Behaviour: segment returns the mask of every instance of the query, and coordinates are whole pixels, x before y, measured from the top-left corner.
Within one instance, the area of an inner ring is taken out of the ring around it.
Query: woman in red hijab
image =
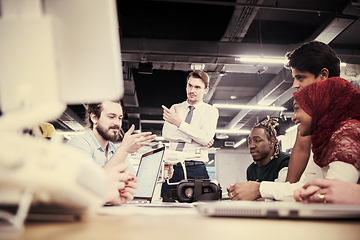
[[[302,90],[294,93],[294,114],[293,119],[298,126],[298,130],[302,136],[311,135],[312,147],[314,162],[323,169],[324,178],[335,179],[335,178],[350,182],[357,182],[360,174],[360,91],[353,87],[350,82],[341,78],[335,77],[311,84],[306,87]],[[294,194],[295,199],[299,201],[306,200],[318,190],[318,188],[297,189]],[[323,202],[325,198],[323,194],[318,194],[318,200]]]

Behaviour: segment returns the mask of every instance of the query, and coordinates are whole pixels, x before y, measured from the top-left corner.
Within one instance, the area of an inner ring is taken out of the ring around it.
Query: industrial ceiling
[[[169,106],[186,100],[186,76],[194,69],[202,69],[210,75],[210,90],[204,98],[205,102],[211,104],[231,104],[281,106],[287,110],[219,109],[219,117],[214,146],[221,148],[233,145],[228,143],[235,143],[246,137],[253,124],[269,116],[279,118],[280,124],[278,131],[280,135],[293,124],[290,119],[292,112],[292,73],[281,63],[242,62],[241,57],[248,56],[263,58],[284,58],[285,54],[306,42],[316,40],[329,44],[347,66],[342,68],[342,75],[349,80],[358,80],[360,76],[360,20],[360,1],[338,0],[237,0],[212,1],[190,0],[168,0],[128,1],[118,0],[117,3],[125,92],[122,102],[126,116],[123,125],[123,131],[127,130],[130,124],[134,123],[139,131],[151,131],[160,136],[163,123],[161,105]],[[65,128],[70,125],[63,123],[74,121],[83,124],[83,105],[69,105],[67,111],[55,122],[56,128]]]

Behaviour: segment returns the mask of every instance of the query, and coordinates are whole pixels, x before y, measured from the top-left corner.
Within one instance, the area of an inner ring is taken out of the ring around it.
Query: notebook
[[[134,196],[134,199],[129,203],[151,203],[154,195],[154,191],[157,184],[158,176],[159,171],[162,165],[163,155],[164,157],[165,146],[157,149],[146,153],[142,155],[140,160],[139,165],[136,176],[137,176],[137,181],[138,187]]]
[[[211,202],[197,205],[197,210],[203,215],[208,216],[231,217],[269,218],[279,218],[302,219],[360,219],[360,205],[350,205],[330,204],[312,203],[286,202],[282,202],[278,201],[274,202],[240,201],[219,201],[215,202]]]

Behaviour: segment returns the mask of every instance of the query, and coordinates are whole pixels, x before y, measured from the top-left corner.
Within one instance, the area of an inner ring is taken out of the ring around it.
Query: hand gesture
[[[151,133],[152,132],[147,132],[136,134],[132,134],[136,126],[132,125],[128,131],[126,132],[118,150],[119,151],[125,151],[128,155],[137,151],[147,143],[152,141],[155,139],[156,135]]]
[[[165,106],[163,104],[162,107],[164,109],[163,114],[163,119],[167,122],[176,126],[179,127],[182,121],[178,113],[176,106],[174,106],[174,111],[172,111]]]

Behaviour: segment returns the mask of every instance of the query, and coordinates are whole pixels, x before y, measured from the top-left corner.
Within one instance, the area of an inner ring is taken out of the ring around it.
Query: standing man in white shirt
[[[201,157],[190,160],[185,162],[188,180],[197,177],[202,177],[205,179],[210,179],[204,163],[209,161],[208,156],[208,151],[203,148],[212,146],[215,132],[219,115],[217,108],[203,102],[203,96],[209,91],[209,77],[207,73],[199,70],[195,70],[188,75],[186,88],[187,96],[187,100],[178,104],[174,104],[169,110],[166,106],[162,106],[164,110],[163,114],[164,124],[162,134],[164,138],[170,142],[169,146],[169,150],[182,151],[189,155],[195,155],[195,151],[201,149]],[[174,165],[174,173],[169,182],[179,182],[184,179],[184,173],[181,164]],[[178,185],[169,185],[165,182],[162,187],[161,195],[165,201],[172,201],[168,198],[172,188],[173,190]]]

